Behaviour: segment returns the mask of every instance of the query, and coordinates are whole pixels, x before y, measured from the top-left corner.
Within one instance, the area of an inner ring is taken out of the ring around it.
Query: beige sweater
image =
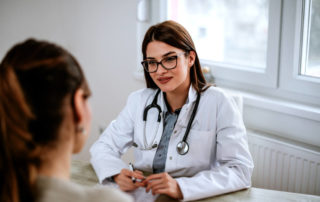
[[[59,179],[42,176],[38,176],[36,183],[36,202],[109,202],[113,201],[115,202],[117,201],[130,202],[134,200],[128,195],[115,188],[105,186],[97,187],[86,187],[76,184],[72,182]]]

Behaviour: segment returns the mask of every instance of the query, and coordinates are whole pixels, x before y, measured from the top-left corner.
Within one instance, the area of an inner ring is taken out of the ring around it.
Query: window
[[[167,0],[168,9],[167,10],[167,18],[179,22],[185,26],[192,36],[197,48],[200,59],[232,65],[236,67],[244,67],[266,69],[266,63],[268,31],[268,0],[262,0],[255,1],[249,0],[240,1],[236,0],[202,0],[200,4],[198,0],[186,0],[188,1]]]
[[[319,70],[319,63],[320,49],[319,43],[320,41],[317,35],[319,32],[319,16],[320,10],[316,8],[319,6],[319,0],[301,0],[297,1],[284,1],[282,18],[283,24],[282,22],[281,49],[281,54],[279,70],[280,74],[279,79],[279,90],[296,93],[296,94],[305,96],[305,103],[309,100],[316,99],[315,105],[319,105],[320,91],[320,77],[316,75]]]
[[[305,5],[304,38],[304,48],[303,53],[304,55],[303,60],[301,65],[300,74],[307,76],[320,78],[320,38],[319,40],[320,32],[320,0],[314,0],[310,2],[308,0]]]

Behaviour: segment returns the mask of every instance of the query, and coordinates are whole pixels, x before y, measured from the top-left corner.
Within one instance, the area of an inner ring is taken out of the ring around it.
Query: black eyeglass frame
[[[168,56],[164,58],[158,62],[155,60],[143,60],[141,63],[143,67],[148,73],[152,73],[157,72],[159,63],[163,68],[167,70],[171,70],[175,68],[176,68],[177,64],[177,58],[183,54],[186,54],[186,52],[181,52],[176,55]],[[172,58],[170,57],[174,57],[176,61],[176,63],[174,67],[170,68],[165,67],[165,66],[161,63],[165,60],[169,58]],[[146,64],[148,61],[152,61],[155,62],[157,66],[155,70],[153,71],[149,71],[148,69],[148,65]]]

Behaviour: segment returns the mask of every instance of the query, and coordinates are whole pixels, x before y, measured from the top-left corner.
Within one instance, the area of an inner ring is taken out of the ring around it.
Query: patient
[[[77,153],[81,150],[88,136],[90,130],[91,114],[88,102],[90,91],[83,73],[76,59],[64,49],[54,44],[47,42],[30,39],[22,43],[15,45],[6,55],[0,65],[0,147],[1,153],[0,162],[1,202],[44,201],[57,201],[61,202],[70,201],[90,201],[94,202],[111,201],[133,201],[130,197],[116,189],[107,187],[99,187],[89,188],[78,185],[69,181],[70,175],[70,163],[72,154]]]

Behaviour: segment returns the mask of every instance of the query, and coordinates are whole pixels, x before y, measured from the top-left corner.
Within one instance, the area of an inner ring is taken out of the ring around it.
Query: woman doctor
[[[142,46],[144,74],[147,88],[131,93],[125,107],[116,119],[107,128],[91,148],[91,162],[101,183],[115,181],[119,186],[121,190],[130,191],[143,187],[154,194],[164,194],[177,199],[194,200],[247,188],[251,186],[251,176],[253,168],[253,163],[248,147],[246,132],[241,115],[234,101],[230,98],[220,89],[206,84],[194,44],[188,32],[178,23],[171,21],[166,21],[149,28],[145,35]],[[135,164],[135,171],[130,171],[127,164],[121,160],[121,156],[128,148],[134,146]],[[150,174],[146,178],[141,172]],[[132,181],[132,177],[142,181]]]

